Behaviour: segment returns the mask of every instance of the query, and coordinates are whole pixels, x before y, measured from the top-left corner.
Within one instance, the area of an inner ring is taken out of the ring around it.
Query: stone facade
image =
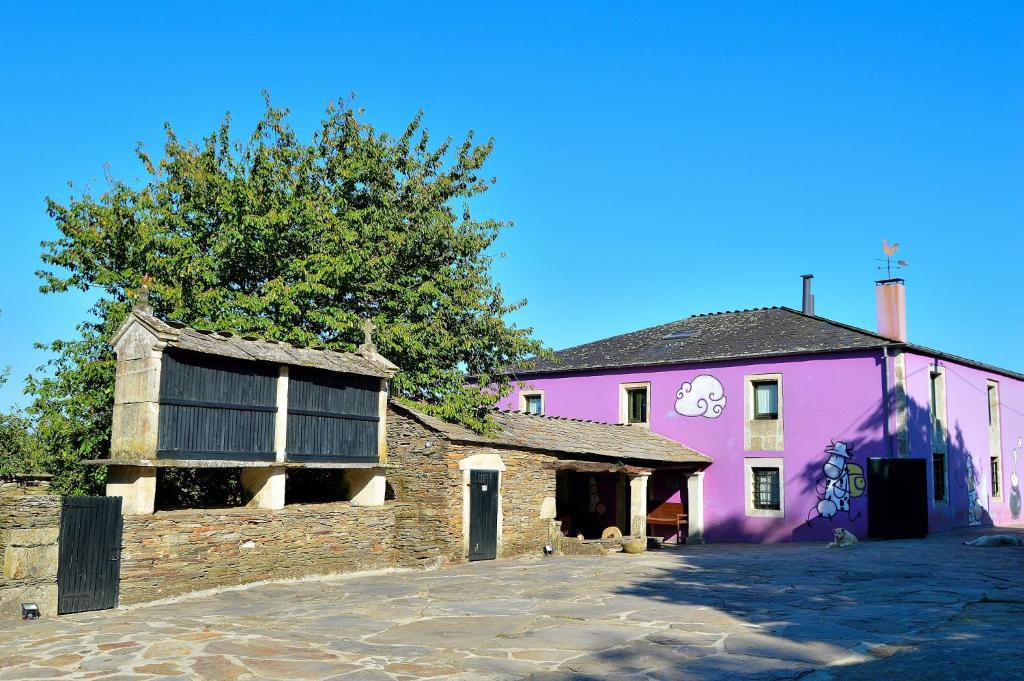
[[[0,620],[20,617],[20,603],[35,602],[44,616],[55,616],[57,609],[57,584],[58,549],[57,542],[59,529],[61,498],[45,494],[45,485],[5,483],[0,493],[0,554],[3,570],[0,580]]]
[[[501,483],[503,522],[500,556],[539,554],[550,539],[550,520],[541,517],[545,499],[555,495],[555,476],[551,455],[510,449],[454,444],[409,417],[393,411],[388,415],[388,499],[382,507],[361,507],[348,502],[286,506],[279,510],[244,508],[164,511],[147,516],[125,516],[120,603],[127,604],[149,601],[193,591],[266,580],[397,567],[415,567],[465,561],[463,510],[464,483],[459,460],[481,453],[498,455],[506,467]]]
[[[196,509],[159,512],[149,516],[125,516],[124,523],[120,603],[131,604],[169,597],[188,592],[273,579],[293,578],[311,575],[387,568],[396,564],[393,507],[356,507],[347,502],[288,506],[280,510],[237,508],[210,510]]]

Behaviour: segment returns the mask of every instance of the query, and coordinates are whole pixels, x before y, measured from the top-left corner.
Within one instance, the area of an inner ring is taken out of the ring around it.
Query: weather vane
[[[889,244],[886,239],[882,239],[883,251],[887,257],[876,259],[876,260],[885,264],[877,268],[886,270],[888,279],[892,279],[892,269],[900,270],[908,266],[907,260],[898,259],[893,262],[893,258],[899,249],[899,243]]]

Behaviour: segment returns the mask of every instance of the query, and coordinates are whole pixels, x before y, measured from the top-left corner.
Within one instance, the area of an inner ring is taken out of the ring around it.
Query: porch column
[[[688,504],[688,533],[687,542],[695,544],[704,543],[704,471],[699,471],[690,475],[687,480]]]
[[[638,473],[630,476],[630,535],[638,537],[645,537],[647,528],[647,486],[650,473]]]
[[[248,467],[241,470],[241,485],[251,497],[246,507],[275,510],[283,509],[285,505],[285,487],[286,473],[283,467]]]
[[[345,471],[345,481],[350,502],[354,506],[381,506],[385,504],[386,486],[386,478],[380,470],[368,469],[350,469]]]
[[[131,515],[152,514],[154,510],[156,482],[156,468],[136,466],[109,466],[108,471],[106,489],[106,496],[122,496],[122,515]]]

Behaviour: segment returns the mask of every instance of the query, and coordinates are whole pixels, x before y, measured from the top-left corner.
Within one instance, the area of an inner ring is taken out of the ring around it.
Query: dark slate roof
[[[514,378],[539,374],[680,364],[878,349],[885,347],[902,349],[1022,380],[1024,374],[919,345],[893,340],[870,331],[818,316],[808,315],[789,307],[770,307],[699,315],[557,351],[552,359],[541,359],[515,368],[509,372]]]
[[[521,412],[493,411],[492,415],[499,428],[496,437],[488,437],[430,415],[402,403],[391,401],[393,408],[414,418],[425,426],[454,442],[493,446],[497,445],[562,454],[590,456],[616,460],[633,460],[672,463],[711,464],[711,458],[682,444],[635,425],[619,425],[583,420],[525,414]]]
[[[141,323],[169,347],[205,354],[284,365],[309,367],[335,372],[383,378],[391,378],[399,369],[389,361],[372,350],[354,353],[334,351],[323,348],[300,347],[274,341],[266,341],[254,337],[195,329],[181,324],[166,322],[149,313],[145,308],[135,308],[112,338],[111,343],[115,345],[132,323]]]
[[[530,374],[715,361],[746,358],[857,350],[877,348],[894,342],[876,334],[785,307],[771,307],[700,315],[573,347],[556,352],[553,360],[537,359],[536,364],[518,367],[513,373],[526,375]]]

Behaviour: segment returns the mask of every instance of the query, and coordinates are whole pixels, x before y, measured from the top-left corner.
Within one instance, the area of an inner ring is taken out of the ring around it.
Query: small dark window
[[[754,419],[777,420],[779,416],[778,405],[778,381],[758,381],[753,383],[754,395]]]
[[[526,413],[536,415],[543,415],[543,400],[541,395],[537,394],[524,396],[525,408]]]
[[[778,468],[768,468],[756,467],[752,469],[753,491],[753,508],[760,510],[780,510],[781,505],[780,500],[780,472]]]
[[[627,423],[632,424],[645,424],[648,420],[648,392],[647,388],[631,388],[626,390],[627,396]]]
[[[946,501],[946,473],[945,469],[946,463],[945,454],[941,453],[933,453],[932,458],[933,488],[933,501]]]
[[[1000,496],[1000,464],[998,455],[990,458],[991,496],[996,497]]]

